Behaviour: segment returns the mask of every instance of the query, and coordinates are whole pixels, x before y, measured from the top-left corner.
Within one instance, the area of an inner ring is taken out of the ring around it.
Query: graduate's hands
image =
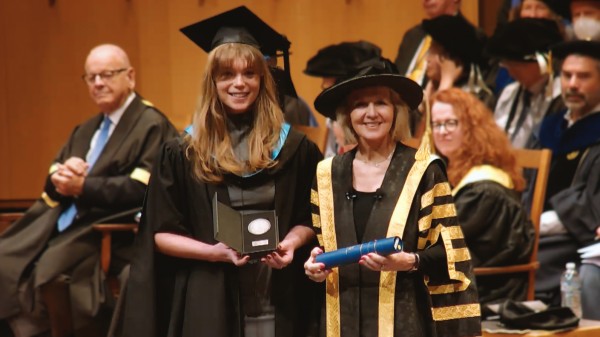
[[[322,263],[316,263],[315,260],[317,255],[324,253],[320,247],[316,247],[312,249],[310,256],[304,265],[305,273],[310,279],[316,282],[321,282],[325,280],[327,276],[331,271],[330,269],[325,269],[325,265]]]
[[[248,255],[243,255],[226,245],[220,242],[213,246],[213,253],[217,259],[214,260],[221,262],[226,262],[231,263],[239,267],[244,265],[248,263],[250,256]]]
[[[261,259],[261,261],[270,267],[276,269],[282,269],[291,263],[293,259],[294,253],[294,246],[289,240],[283,239],[279,244],[276,251],[270,253]]]
[[[415,264],[416,258],[413,253],[399,252],[385,256],[374,253],[370,253],[362,256],[359,262],[359,264],[373,271],[408,271],[412,269]]]

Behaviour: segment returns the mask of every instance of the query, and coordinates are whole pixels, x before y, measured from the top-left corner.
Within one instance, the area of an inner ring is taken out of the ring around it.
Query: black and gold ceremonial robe
[[[176,139],[164,144],[151,177],[135,250],[136,255],[131,266],[131,272],[126,293],[121,336],[134,337],[234,337],[243,336],[245,315],[240,296],[240,268],[230,263],[176,258],[155,251],[154,234],[158,232],[169,232],[189,237],[208,244],[216,244],[213,222],[212,198],[216,192],[221,203],[231,205],[227,184],[249,189],[261,186],[267,181],[274,181],[274,209],[277,215],[280,241],[296,225],[310,226],[310,192],[317,164],[322,156],[316,145],[292,129],[287,136],[276,159],[277,165],[247,177],[227,175],[224,182],[219,184],[202,182],[195,178],[191,160],[185,155],[189,143],[184,139]],[[319,285],[309,280],[304,273],[303,266],[315,241],[294,252],[294,262],[280,270],[272,270],[270,293],[271,303],[274,307],[275,325],[275,337],[308,336],[311,328],[310,321],[315,327],[318,314],[317,296],[321,293]]]
[[[18,314],[22,308],[35,312],[39,311],[34,305],[35,289],[62,274],[70,275],[70,290],[73,315],[76,330],[86,324],[98,314],[107,295],[104,290],[102,273],[99,266],[100,236],[90,225],[100,220],[122,212],[141,207],[152,164],[160,145],[169,138],[176,136],[177,131],[163,114],[137,95],[124,112],[95,164],[85,180],[82,195],[76,198],[60,196],[49,178],[55,172],[57,163],[62,163],[72,156],[85,159],[92,138],[103,119],[103,115],[99,114],[75,128],[67,142],[61,150],[51,166],[41,198],[26,212],[23,218],[12,225],[0,238],[0,318],[5,318]],[[71,226],[61,233],[55,234],[58,218],[62,211],[70,206],[74,201],[77,206],[78,214]],[[19,303],[17,287],[27,282],[27,295],[20,300],[28,303]],[[134,219],[130,216],[122,221],[130,222]]]
[[[419,252],[420,266],[417,272],[375,272],[356,264],[333,268],[326,281],[326,303],[321,324],[321,334],[328,337],[389,336],[480,336],[480,311],[469,253],[457,218],[450,187],[442,163],[428,155],[415,157],[415,150],[398,143],[378,193],[381,197],[374,205],[366,225],[363,242],[398,235],[403,241],[405,252]],[[352,198],[347,198],[347,192],[352,191],[352,164],[355,154],[356,150],[323,161],[318,165],[316,189],[312,191],[311,200],[313,207],[313,225],[321,244],[329,251],[358,244],[354,227]]]
[[[460,225],[463,231],[470,253],[473,267],[496,267],[524,263],[528,262],[533,249],[535,232],[532,224],[529,220],[526,209],[522,205],[519,197],[513,187],[513,182],[507,173],[495,167],[487,165],[473,167],[453,189],[454,198]],[[480,276],[476,277],[479,299],[480,303],[485,304],[503,301],[507,299],[520,300],[526,300],[526,294],[528,277],[526,273],[517,273],[504,275]]]

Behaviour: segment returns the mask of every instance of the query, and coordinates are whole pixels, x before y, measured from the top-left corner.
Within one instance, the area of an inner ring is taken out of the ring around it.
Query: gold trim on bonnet
[[[131,174],[130,173],[130,178],[134,180],[136,180],[146,185],[148,185],[148,184],[150,177],[150,172],[144,169],[140,168],[135,168]]]
[[[453,196],[457,194],[460,189],[466,185],[474,182],[483,181],[492,181],[497,183],[509,189],[514,189],[514,185],[509,175],[504,171],[500,169],[490,165],[483,165],[479,166],[476,166],[470,169],[468,173],[464,176],[458,184],[452,191]]]
[[[320,162],[317,167],[317,177],[320,217],[322,229],[322,240],[325,251],[333,251],[337,249],[337,242],[335,232],[335,227],[333,197],[332,181],[331,177],[332,163],[333,158],[329,158]],[[336,267],[331,270],[326,279],[326,333],[327,337],[341,337],[340,301],[339,295],[339,268]]]
[[[59,206],[60,203],[50,198],[46,192],[41,193],[41,197],[46,204],[51,208],[55,208],[55,207]]]

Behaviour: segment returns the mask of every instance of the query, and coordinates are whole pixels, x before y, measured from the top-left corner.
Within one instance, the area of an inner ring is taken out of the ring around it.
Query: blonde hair
[[[202,81],[202,86],[196,110],[193,117],[193,133],[188,137],[189,143],[186,153],[187,157],[193,163],[194,173],[198,180],[208,182],[222,182],[224,174],[230,173],[241,175],[245,172],[253,172],[274,166],[277,162],[271,159],[271,152],[278,143],[283,120],[283,113],[278,104],[275,84],[267,64],[259,50],[252,46],[238,43],[227,43],[217,47],[208,54],[208,58]],[[255,102],[247,113],[252,114],[252,128],[248,138],[248,162],[240,162],[235,156],[227,126],[227,115],[224,105],[218,98],[215,79],[220,69],[232,66],[236,60],[243,60],[261,76],[259,92]]]
[[[396,142],[402,141],[411,137],[409,122],[409,109],[406,103],[401,98],[399,94],[391,88],[387,88],[389,90],[392,103],[394,107],[394,119],[390,133],[391,138]],[[351,124],[349,115],[352,110],[352,107],[348,99],[352,95],[348,94],[343,102],[336,108],[336,120],[344,132],[346,144],[355,144],[358,142],[357,135]]]

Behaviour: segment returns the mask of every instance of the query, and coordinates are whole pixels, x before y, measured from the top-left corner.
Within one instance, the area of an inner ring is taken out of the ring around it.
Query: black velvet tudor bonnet
[[[341,82],[323,91],[316,99],[314,103],[315,109],[325,116],[334,119],[337,108],[346,98],[350,92],[356,89],[368,87],[385,86],[390,88],[399,94],[403,101],[408,105],[410,109],[416,109],[422,101],[423,95],[423,91],[420,85],[408,78],[398,74],[397,67],[384,57],[371,61],[353,77],[347,80]]]
[[[472,64],[482,65],[485,63],[482,57],[483,49],[485,45],[485,35],[478,36],[476,27],[466,20],[463,16],[453,15],[444,15],[431,19],[422,20],[422,27],[431,37],[436,42],[442,46],[450,55],[459,58],[465,65]]]
[[[368,61],[381,58],[381,50],[378,46],[367,41],[362,40],[355,42],[344,42],[334,45],[330,45],[319,50],[316,55],[308,60],[304,73],[310,76],[335,78],[338,83],[349,78],[365,66]]]
[[[556,22],[552,20],[536,18],[523,18],[511,21],[496,31],[490,39],[486,48],[487,54],[491,57],[519,61],[536,62],[536,53],[547,53],[551,46],[562,41],[563,39]]]

